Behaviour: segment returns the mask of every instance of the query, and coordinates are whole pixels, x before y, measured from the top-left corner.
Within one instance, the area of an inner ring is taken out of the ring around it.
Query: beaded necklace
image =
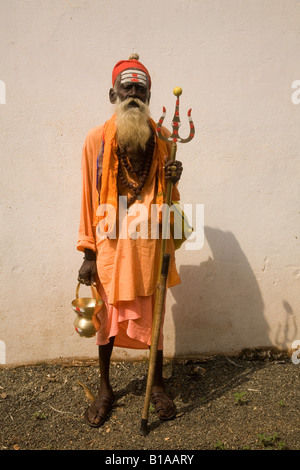
[[[152,163],[154,147],[154,137],[153,132],[147,143],[145,151],[143,155],[143,163],[136,172],[131,163],[124,150],[118,147],[117,151],[117,155],[119,163],[118,168],[118,174],[120,181],[122,185],[128,188],[133,195],[128,199],[127,205],[128,207],[134,203],[137,199],[140,200],[142,199],[140,194],[146,182],[149,175]],[[136,185],[128,181],[127,177],[124,175],[127,175],[126,171],[133,174],[139,179],[139,183]]]

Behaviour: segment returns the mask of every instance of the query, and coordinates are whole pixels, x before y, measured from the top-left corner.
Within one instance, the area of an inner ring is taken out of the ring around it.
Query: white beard
[[[148,105],[137,99],[127,99],[121,102],[119,97],[116,104],[116,116],[117,136],[117,140],[120,147],[126,148],[130,147],[134,151],[141,149],[144,151],[147,143],[151,135],[151,131],[149,123],[150,110]],[[139,107],[130,106],[128,105],[134,101]]]

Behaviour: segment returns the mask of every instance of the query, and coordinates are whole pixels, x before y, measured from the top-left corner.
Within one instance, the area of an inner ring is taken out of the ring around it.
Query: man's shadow
[[[205,227],[205,237],[213,256],[197,265],[181,265],[179,272],[181,279],[181,284],[171,290],[176,302],[172,308],[175,331],[175,357],[198,355],[202,353],[219,354],[228,354],[237,352],[245,348],[256,348],[270,346],[268,325],[264,317],[264,305],[262,297],[257,281],[250,265],[238,242],[232,233],[209,227]]]
[[[264,317],[264,304],[258,284],[252,269],[236,238],[232,233],[213,228],[205,227],[205,236],[212,255],[198,265],[182,265],[179,270],[181,284],[171,289],[171,294],[175,300],[172,310],[175,332],[175,347],[174,356],[177,360],[171,365],[172,371],[166,381],[167,389],[179,404],[179,412],[190,412],[196,407],[201,407],[235,387],[244,383],[252,373],[253,367],[226,356],[246,348],[258,348],[270,345],[268,325]],[[143,395],[146,385],[146,376],[141,380],[133,380],[121,393],[134,393],[134,395]],[[215,362],[200,356],[222,356]],[[262,362],[255,367],[265,367]],[[156,421],[152,426],[156,427],[160,425]]]

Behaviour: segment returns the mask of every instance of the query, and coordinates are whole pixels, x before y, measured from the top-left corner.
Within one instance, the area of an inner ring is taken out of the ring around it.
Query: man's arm
[[[78,280],[82,283],[88,285],[94,284],[96,279],[96,245],[95,240],[94,221],[95,205],[98,199],[95,178],[95,166],[102,137],[103,126],[99,126],[91,130],[88,134],[82,151],[81,172],[82,180],[81,203],[81,207],[79,231],[79,235],[77,243],[77,250],[84,253],[84,261],[78,272]]]

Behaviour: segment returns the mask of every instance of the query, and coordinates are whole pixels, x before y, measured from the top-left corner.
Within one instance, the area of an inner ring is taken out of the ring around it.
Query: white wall
[[[172,120],[174,105],[173,86],[182,86],[181,109],[184,134],[187,108],[192,107],[197,134],[192,142],[178,148],[177,157],[185,164],[181,185],[182,203],[205,204],[205,241],[202,249],[195,251],[182,249],[178,254],[178,266],[183,282],[169,293],[165,333],[165,353],[168,357],[212,352],[229,353],[245,348],[273,345],[289,349],[293,340],[300,338],[299,266],[299,198],[300,106],[291,83],[300,79],[300,1],[294,0],[105,0],[0,0],[0,61],[1,240],[0,327],[1,362],[9,364],[79,356],[97,357],[94,339],[81,339],[73,329],[74,314],[69,304],[74,297],[82,255],[76,251],[79,216],[81,148],[88,130],[111,116],[112,109],[108,101],[112,67],[118,61],[137,51],[152,75],[152,117],[159,119],[163,104],[167,107],[166,125]],[[130,351],[114,350],[114,358],[137,357]]]

